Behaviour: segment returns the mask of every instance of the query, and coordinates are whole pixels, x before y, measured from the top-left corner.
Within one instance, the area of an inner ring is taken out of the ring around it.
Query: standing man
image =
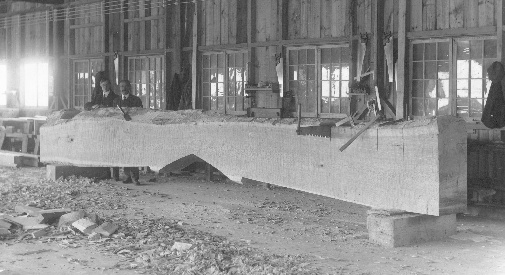
[[[138,107],[142,108],[143,107],[141,99],[135,95],[131,94],[131,85],[129,80],[121,80],[119,84],[119,88],[122,95],[114,100],[114,106],[129,107]],[[139,167],[124,167],[124,172],[127,177],[122,183],[130,183],[135,182],[136,185],[140,185],[139,178]]]

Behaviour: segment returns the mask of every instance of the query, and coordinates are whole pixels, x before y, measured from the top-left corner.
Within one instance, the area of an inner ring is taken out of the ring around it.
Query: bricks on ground
[[[104,222],[103,224],[98,227],[94,229],[94,232],[98,233],[104,236],[108,237],[114,233],[118,228],[118,225],[108,222]]]

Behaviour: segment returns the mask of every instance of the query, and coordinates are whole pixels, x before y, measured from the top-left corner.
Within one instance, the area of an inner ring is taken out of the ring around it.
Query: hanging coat
[[[481,120],[484,125],[489,128],[500,128],[505,127],[505,101],[504,96],[502,91],[502,87],[501,80],[503,79],[504,73],[503,65],[499,62],[495,62],[488,68],[488,75],[492,82],[486,103],[483,111]]]

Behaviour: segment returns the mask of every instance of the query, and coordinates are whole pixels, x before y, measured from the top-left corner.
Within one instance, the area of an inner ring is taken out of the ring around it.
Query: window
[[[204,110],[216,110],[224,113],[233,114],[244,114],[249,105],[244,95],[245,85],[247,81],[247,52],[223,52],[221,53],[207,53],[203,55],[203,76],[202,83],[203,87],[202,106]]]
[[[289,72],[288,81],[288,90],[292,91],[297,104],[301,104],[302,112],[303,116],[314,116],[331,117],[349,113],[349,93],[350,65],[350,52],[347,45],[339,45],[336,46],[292,48],[288,49],[288,68]]]
[[[92,91],[95,86],[100,84],[94,82],[94,75],[98,72],[104,70],[104,61],[101,59],[90,59],[88,60],[75,60],[73,64],[73,82],[72,86],[73,90],[73,106],[77,108],[84,107],[84,103],[91,101],[91,97]]]
[[[162,109],[165,102],[164,83],[163,56],[143,56],[141,57],[128,57],[128,76],[132,86],[132,93],[140,97],[144,106],[147,106],[152,109]]]
[[[24,94],[24,107],[48,107],[49,95],[49,67],[47,62],[27,62],[22,65],[21,70],[21,90]]]
[[[5,64],[0,64],[0,107],[6,107],[7,105],[7,65]]]
[[[445,115],[456,115],[461,117],[480,118],[491,82],[487,79],[487,68],[497,59],[497,49],[496,38],[480,38],[465,38],[423,41],[413,41],[411,45],[411,113],[414,117]]]

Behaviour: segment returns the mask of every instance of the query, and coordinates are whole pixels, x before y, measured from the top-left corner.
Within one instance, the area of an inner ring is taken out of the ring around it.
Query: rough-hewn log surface
[[[296,135],[296,119],[261,119],[228,116],[191,111],[166,112],[131,108],[129,112],[133,121],[125,122],[118,110],[106,109],[81,113],[70,119],[59,119],[68,116],[66,112],[55,113],[41,129],[41,162],[67,164],[79,166],[149,166],[154,170],[160,170],[172,163],[187,156],[201,158],[215,167],[232,180],[240,181],[242,177],[309,192],[378,208],[397,209],[423,214],[438,215],[462,212],[466,209],[467,171],[466,135],[464,121],[454,117],[440,117],[423,120],[383,124],[369,129],[357,139],[343,153],[338,150],[359,128],[333,127],[331,139]],[[318,120],[303,120],[302,125],[318,125]]]

